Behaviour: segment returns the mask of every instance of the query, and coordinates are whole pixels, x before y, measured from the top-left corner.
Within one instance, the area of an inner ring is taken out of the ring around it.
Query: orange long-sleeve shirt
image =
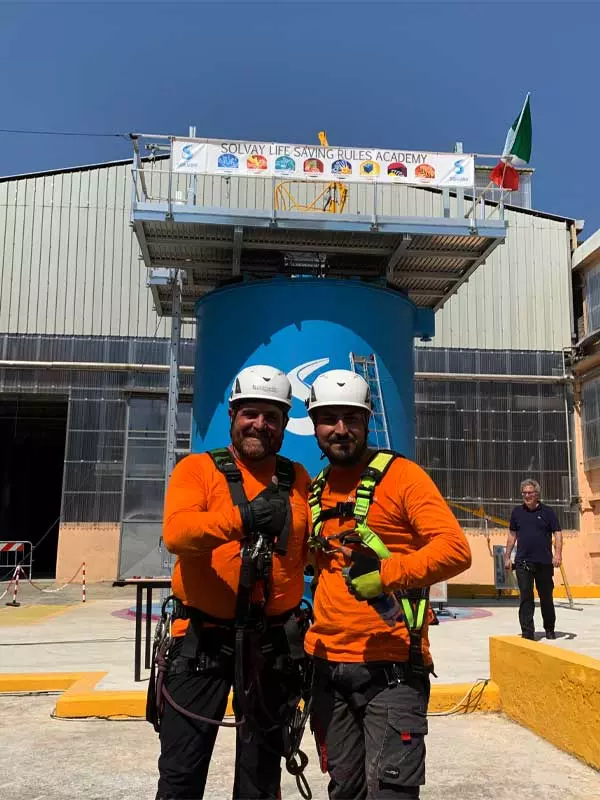
[[[176,465],[168,485],[165,503],[163,536],[167,549],[177,555],[172,578],[172,591],[184,604],[197,608],[214,617],[230,620],[234,618],[241,563],[240,555],[241,541],[244,535],[239,511],[233,504],[226,479],[207,453],[189,455]],[[295,480],[290,496],[292,520],[286,556],[274,554],[270,583],[270,594],[266,609],[267,615],[278,615],[295,607],[302,597],[304,583],[303,576],[308,528],[308,512],[306,502],[310,479],[305,469],[295,462]],[[251,500],[269,485],[275,470],[275,457],[251,468],[236,459],[247,498]],[[188,622],[179,620],[174,623],[173,635],[182,635]]]
[[[471,566],[470,547],[457,521],[432,480],[418,465],[408,459],[396,458],[376,488],[367,519],[368,525],[381,539],[393,555],[381,562],[381,576],[385,591],[399,591],[404,589],[428,586],[458,574]],[[409,651],[409,636],[406,626],[401,623],[389,628],[370,605],[353,597],[349,592],[341,571],[350,563],[341,553],[329,555],[319,552],[316,557],[319,575],[314,608],[315,620],[306,637],[305,646],[309,654],[337,662],[407,661]],[[328,509],[340,502],[354,501],[363,466],[352,468],[331,468],[322,497],[322,509]],[[326,520],[321,531],[326,536],[354,529],[355,523],[352,518]],[[431,662],[426,627],[423,632],[423,651],[426,664]],[[340,544],[335,537],[331,544]]]

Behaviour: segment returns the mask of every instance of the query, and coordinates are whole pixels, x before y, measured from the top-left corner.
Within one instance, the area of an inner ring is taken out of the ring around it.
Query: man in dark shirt
[[[533,640],[535,631],[534,622],[534,582],[540,599],[541,613],[547,639],[555,639],[555,612],[553,600],[553,570],[562,564],[562,533],[560,524],[553,510],[540,502],[540,484],[534,480],[525,480],[521,484],[522,505],[514,508],[511,515],[505,557],[505,569],[511,569],[511,554],[516,541],[517,549],[514,568],[516,572],[520,593],[519,619],[523,638]],[[552,550],[552,537],[554,533],[554,556]]]

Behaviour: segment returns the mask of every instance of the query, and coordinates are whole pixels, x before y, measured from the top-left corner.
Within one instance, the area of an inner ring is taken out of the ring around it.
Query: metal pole
[[[572,451],[573,439],[571,435],[572,426],[571,423],[572,417],[569,406],[569,396],[572,389],[568,382],[568,378],[566,370],[566,366],[563,358],[563,374],[565,381],[563,388],[565,421],[567,444],[568,490],[570,504],[572,502],[574,493],[573,490],[574,485],[573,474],[573,466]]]
[[[176,435],[176,419],[179,396],[179,355],[181,332],[181,270],[173,270],[172,313],[169,353],[169,373],[168,396],[167,425],[167,441],[165,479],[167,485],[175,463]]]
[[[377,192],[377,181],[373,181],[372,185],[373,187],[373,216],[372,229],[377,231],[378,225],[378,215]]]
[[[169,373],[167,423],[167,434],[165,472],[165,495],[167,490],[169,480],[176,463],[176,428],[179,393],[179,358],[181,331],[181,270],[172,270],[172,309],[171,332],[169,351]],[[161,535],[159,546],[162,570],[165,575],[170,574],[170,559],[164,543],[163,537]],[[165,600],[168,593],[167,589],[161,589],[160,595],[161,603]]]
[[[196,205],[197,181],[197,177],[195,173],[190,176],[190,181],[188,189],[188,195],[187,199],[188,205]],[[189,126],[189,138],[196,138],[196,126]]]
[[[442,190],[443,214],[443,218],[450,218],[450,192],[448,188],[444,187]]]
[[[173,218],[172,207],[172,189],[173,167],[173,137],[171,137],[170,144],[169,173],[168,171],[168,206],[167,219],[171,220]]]
[[[457,204],[457,210],[456,217],[460,219],[464,217],[464,188],[457,188],[456,192]],[[458,154],[463,154],[463,142],[455,142],[454,152]]]

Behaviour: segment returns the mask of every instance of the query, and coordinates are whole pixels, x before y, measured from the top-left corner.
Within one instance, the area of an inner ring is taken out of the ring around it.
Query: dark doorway
[[[0,400],[0,541],[31,541],[34,547],[33,560],[33,576],[39,578],[55,578],[65,445],[68,403],[66,399],[33,395],[3,395]],[[3,579],[5,570],[1,569]]]

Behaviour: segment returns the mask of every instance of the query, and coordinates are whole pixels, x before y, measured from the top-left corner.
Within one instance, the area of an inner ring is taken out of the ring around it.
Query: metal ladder
[[[373,410],[369,425],[369,444],[381,449],[390,449],[390,442],[384,403],[381,388],[376,356],[372,353],[368,356],[361,356],[351,352],[350,361],[352,370],[366,380],[370,388]]]

